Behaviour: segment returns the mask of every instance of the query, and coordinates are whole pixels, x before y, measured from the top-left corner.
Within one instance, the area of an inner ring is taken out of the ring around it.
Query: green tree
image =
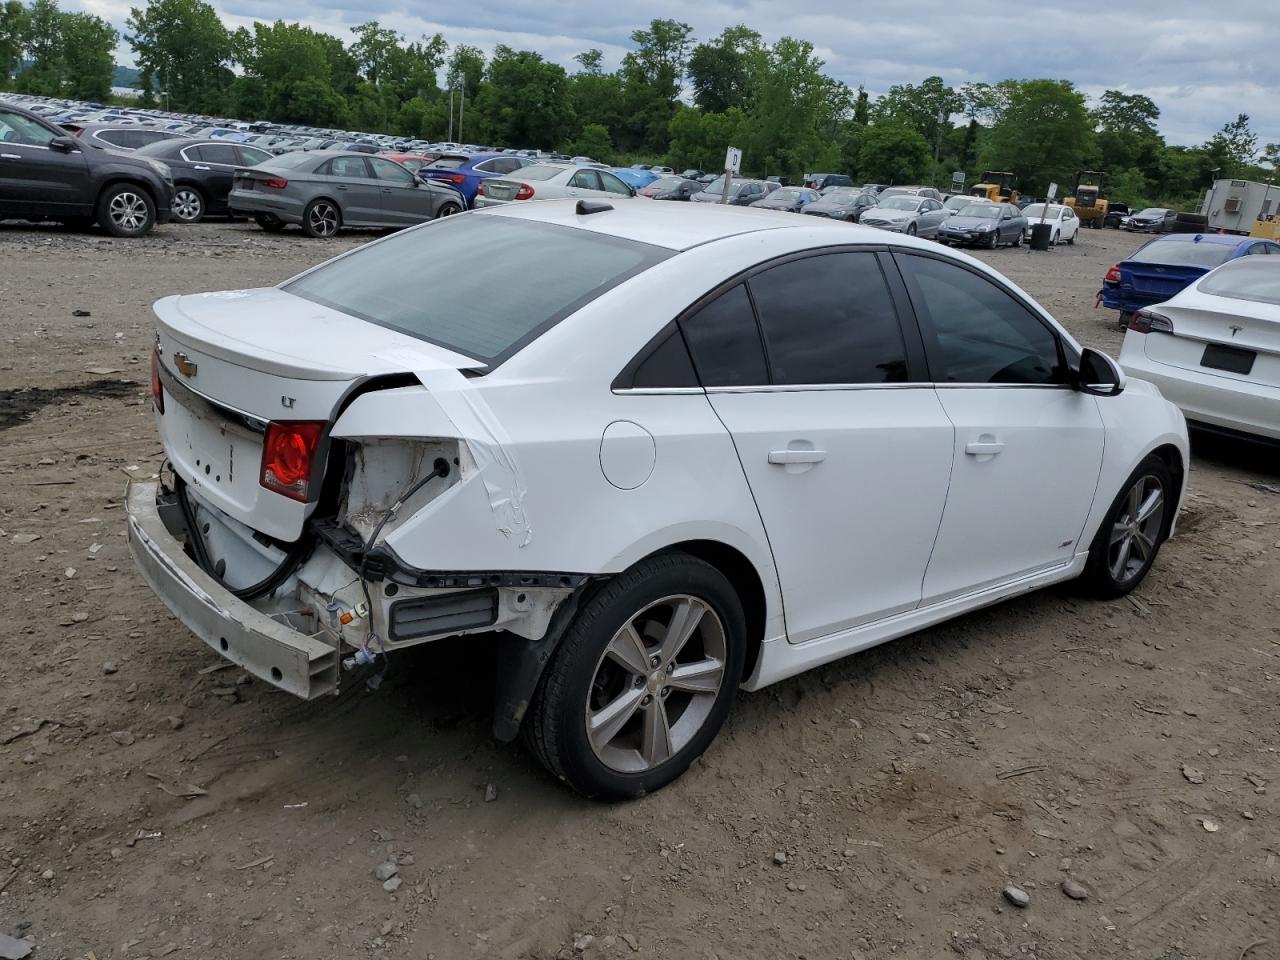
[[[233,77],[227,65],[232,55],[231,37],[213,7],[201,0],[151,0],[144,10],[133,8],[126,22],[132,33],[127,38],[135,52],[145,92],[157,85],[167,96],[166,104],[173,109],[216,113],[223,104],[224,93],[231,85]]]
[[[708,113],[682,105],[670,122],[670,148],[667,156],[669,164],[677,168],[695,168],[713,172],[723,169],[726,147],[742,145],[747,120],[745,113],[735,106],[722,113]],[[744,163],[748,169],[754,169],[754,160],[744,156]]]
[[[577,136],[564,145],[563,152],[576,156],[586,156],[601,162],[609,162],[613,157],[614,149],[608,129],[601,124],[585,124]]]
[[[670,121],[677,109],[677,100],[683,81],[692,32],[690,25],[667,19],[654,19],[647,30],[634,30],[630,39],[638,46],[625,55],[620,72],[623,80],[624,114],[623,128],[615,132],[624,149],[642,149],[655,154],[665,153],[667,147]]]
[[[857,158],[858,176],[865,181],[890,184],[919,182],[930,167],[930,145],[916,129],[888,122],[870,125],[861,137]]]
[[[463,91],[467,99],[474,100],[478,93],[484,74],[486,63],[484,54],[479,48],[460,43],[454,49],[449,59],[446,86],[450,90]]]
[[[517,51],[505,45],[497,45],[489,64],[486,80],[481,86],[474,105],[476,128],[486,140],[501,146],[530,147],[562,143],[574,129],[574,119],[568,93],[568,77],[563,67],[544,60],[541,55],[530,51]],[[473,112],[469,109],[467,115],[469,124]]]
[[[984,166],[1012,171],[1022,192],[1038,194],[1053,180],[1066,184],[1074,183],[1074,174],[1093,151],[1093,121],[1086,107],[1084,96],[1068,81],[1039,79],[1019,82],[1011,93],[997,123],[993,126],[984,154]]]
[[[7,89],[20,60],[25,47],[28,30],[28,18],[26,9],[20,0],[5,0],[0,5],[0,89]]]
[[[722,112],[732,107],[746,107],[751,97],[750,80],[758,70],[758,62],[763,52],[761,35],[743,24],[725,29],[717,39],[694,46],[688,60],[687,71],[694,94],[694,101],[702,110],[710,112]]]
[[[1258,152],[1258,137],[1250,129],[1250,117],[1242,112],[1236,119],[1224,125],[1204,146],[1204,150],[1220,169],[1219,178],[1231,178],[1243,175],[1246,167],[1252,163]]]
[[[596,48],[592,48],[575,55],[574,59],[581,67],[580,73],[585,75],[596,76],[603,74],[602,62],[603,58],[602,51]]]
[[[853,123],[863,126],[865,126],[869,123],[870,115],[869,96],[864,86],[859,85],[854,105],[853,116]]]
[[[952,129],[950,117],[967,106],[964,96],[945,84],[940,76],[927,77],[919,86],[909,84],[892,86],[887,94],[878,100],[872,110],[872,119],[878,123],[888,122],[909,127],[920,133],[931,146],[934,163],[939,160],[944,141]]]
[[[346,116],[347,108],[345,100],[328,82],[316,77],[308,77],[293,81],[285,91],[275,93],[273,102],[278,105],[279,117],[285,122],[303,123],[325,127],[333,127],[342,124]]]
[[[576,55],[575,59],[582,68],[569,78],[569,96],[577,121],[584,125],[597,124],[609,131],[621,131],[624,127],[623,78],[617,73],[605,73],[601,67],[602,53],[598,50],[592,49]]]
[[[61,19],[62,60],[67,74],[62,93],[80,100],[103,101],[109,98],[114,74],[114,50],[120,35],[108,22],[94,15],[86,13],[63,13]]]
[[[21,92],[57,97],[61,93],[66,70],[62,32],[63,16],[55,0],[33,0],[28,9],[26,18],[25,47],[30,64],[20,72],[14,87]]]
[[[1161,112],[1151,99],[1142,94],[1129,94],[1114,90],[1106,90],[1092,113],[1097,126],[1097,142],[1102,165],[1107,171],[1138,167],[1150,168],[1164,143],[1155,126]]]

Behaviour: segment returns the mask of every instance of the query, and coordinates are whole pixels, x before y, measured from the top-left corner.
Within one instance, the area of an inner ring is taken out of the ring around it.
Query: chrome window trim
[[[255,433],[265,434],[269,421],[265,419],[208,397],[177,378],[162,362],[158,367],[162,385],[184,406],[189,406],[180,399],[186,397],[203,407],[216,418],[235,423]]]

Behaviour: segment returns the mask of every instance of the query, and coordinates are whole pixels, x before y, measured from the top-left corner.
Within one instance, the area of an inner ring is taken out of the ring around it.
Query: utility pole
[[[451,88],[449,99],[449,120],[447,140],[453,143],[453,121],[454,99],[454,93]]]
[[[458,130],[458,138],[459,142],[464,142],[463,137],[463,118],[465,110],[465,83],[460,93],[460,104]]]

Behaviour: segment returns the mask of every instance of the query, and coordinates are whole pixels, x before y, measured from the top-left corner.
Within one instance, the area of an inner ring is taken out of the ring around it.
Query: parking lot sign
[[[952,184],[951,189],[953,193],[959,193],[964,191],[965,172],[961,170],[952,172]]]
[[[729,146],[726,153],[725,166],[725,171],[734,174],[740,174],[740,168],[742,152],[740,148]]]

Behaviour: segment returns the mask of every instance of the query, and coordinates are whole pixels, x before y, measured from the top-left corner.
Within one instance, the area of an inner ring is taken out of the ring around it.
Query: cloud
[[[698,40],[714,37],[726,26],[744,22],[772,41],[785,34],[814,42],[831,76],[876,95],[895,85],[938,75],[950,84],[1017,78],[1049,77],[1071,80],[1094,97],[1107,88],[1149,95],[1162,110],[1160,130],[1171,143],[1201,143],[1239,112],[1248,113],[1261,142],[1280,142],[1280,87],[1274,65],[1280,50],[1280,22],[1272,0],[1233,0],[1228,9],[1196,0],[1135,0],[1125,5],[1109,0],[1076,0],[1051,8],[967,0],[808,0],[799,6],[777,0],[715,0],[695,5],[682,0],[650,0],[641,7],[574,0],[477,0],[464,4],[429,6],[398,0],[301,0],[289,6],[289,17],[348,40],[353,25],[373,18],[413,39],[439,32],[452,44],[468,43],[489,51],[498,43],[535,51],[572,69],[574,54],[594,46],[604,51],[606,67],[616,67],[630,45],[629,35],[655,18],[671,18],[690,23]],[[210,0],[232,27],[278,18],[279,7],[268,0]],[[63,0],[69,8],[89,10],[113,21],[123,31],[131,0]],[[122,44],[121,61],[131,62],[128,46]]]

